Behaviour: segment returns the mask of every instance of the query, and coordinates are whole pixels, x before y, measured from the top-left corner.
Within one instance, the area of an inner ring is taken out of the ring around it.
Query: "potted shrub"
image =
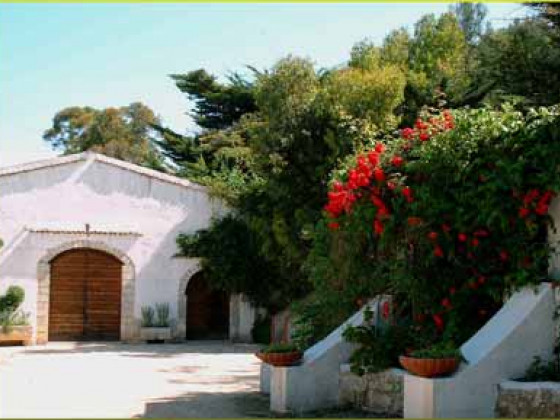
[[[6,343],[19,342],[25,345],[31,344],[32,330],[28,321],[29,315],[18,308],[23,301],[25,296],[24,290],[18,286],[10,286],[4,295],[0,296],[0,343]]]
[[[402,366],[409,372],[422,377],[436,377],[450,375],[456,371],[462,359],[462,355],[458,349],[448,343],[442,343],[425,349],[412,351],[407,355],[400,356],[399,360]]]
[[[279,343],[275,344],[272,344],[262,349],[256,353],[256,356],[265,363],[278,367],[285,366],[292,366],[297,364],[302,360],[303,353],[295,344],[287,343]]]
[[[159,342],[163,342],[171,339],[171,332],[169,314],[170,312],[168,303],[159,303],[154,306],[156,307],[147,306],[143,306],[141,311],[142,313],[142,320],[141,337],[142,339],[152,343]]]

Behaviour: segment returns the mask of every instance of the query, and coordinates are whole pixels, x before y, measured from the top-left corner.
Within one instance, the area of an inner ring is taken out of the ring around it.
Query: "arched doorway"
[[[87,248],[76,248],[61,253],[50,261],[50,293],[48,339],[52,341],[63,340],[119,340],[121,328],[121,310],[122,276],[123,263],[113,256],[103,251]]]
[[[198,272],[190,279],[186,289],[187,311],[187,318],[186,339],[227,339],[229,335],[229,295],[224,292],[211,289],[208,284],[204,276],[204,272]]]

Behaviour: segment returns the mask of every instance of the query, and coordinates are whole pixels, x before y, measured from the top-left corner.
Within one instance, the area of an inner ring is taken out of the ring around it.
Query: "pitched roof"
[[[96,161],[136,173],[147,177],[183,187],[206,192],[206,187],[192,182],[186,179],[181,178],[121,160],[109,157],[102,154],[91,152],[84,152],[82,153],[68,155],[21,164],[8,167],[0,168],[0,177],[43,169],[87,160]]]

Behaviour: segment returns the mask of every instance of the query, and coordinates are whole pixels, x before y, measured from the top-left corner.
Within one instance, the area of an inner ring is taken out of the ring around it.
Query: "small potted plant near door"
[[[29,315],[18,308],[23,301],[25,296],[24,290],[18,286],[10,286],[4,295],[0,296],[0,343],[21,343],[24,345],[30,345],[32,337],[32,330],[28,321]]]
[[[142,319],[141,338],[149,343],[160,343],[171,339],[171,332],[169,314],[170,312],[168,303],[159,303],[154,306],[156,307],[146,306],[142,307]]]
[[[279,343],[275,344],[272,344],[262,349],[256,353],[256,356],[265,363],[278,367],[287,366],[292,366],[300,363],[303,355],[303,353],[295,344],[289,343]]]
[[[399,360],[402,366],[409,372],[418,376],[430,378],[450,375],[456,371],[462,359],[461,352],[456,347],[449,343],[439,343],[428,348],[420,350],[412,350],[409,354],[400,356]]]

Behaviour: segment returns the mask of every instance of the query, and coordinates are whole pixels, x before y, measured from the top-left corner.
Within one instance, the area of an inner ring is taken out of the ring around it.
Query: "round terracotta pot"
[[[298,363],[301,359],[304,354],[300,351],[292,351],[294,352],[276,353],[269,353],[257,352],[256,356],[265,363],[278,367],[287,366],[292,366]]]
[[[435,359],[429,358],[417,358],[406,356],[400,356],[399,360],[402,366],[409,372],[419,376],[428,378],[448,375],[456,371],[460,363],[460,359],[456,357]]]

